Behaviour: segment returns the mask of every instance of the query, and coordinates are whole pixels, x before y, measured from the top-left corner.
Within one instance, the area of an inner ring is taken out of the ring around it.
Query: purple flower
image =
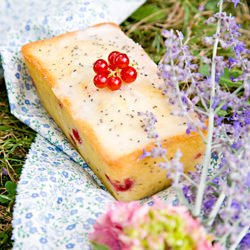
[[[234,50],[237,56],[241,56],[240,55],[245,49],[245,44],[241,42],[237,43],[234,47]]]
[[[2,168],[2,174],[8,176],[9,174],[7,169],[3,167]]]
[[[243,239],[240,244],[241,250],[249,250],[250,248],[250,231]]]
[[[151,153],[146,151],[145,149],[141,150],[143,151],[141,157],[140,155],[140,159],[143,159],[151,156]]]
[[[155,138],[155,139],[159,137],[159,136],[156,132],[155,125],[157,122],[157,120],[153,113],[149,111],[144,112],[146,113],[142,112],[138,112],[138,116],[143,116],[144,119],[143,120],[144,124],[143,124],[145,127],[145,132],[147,132],[148,136],[148,138]]]
[[[215,108],[219,105],[220,101],[220,98],[216,96],[213,98],[213,102],[211,106],[213,109],[217,109]]]
[[[239,2],[240,4],[240,0],[231,0],[232,3],[234,3],[234,7],[236,8],[238,4]]]

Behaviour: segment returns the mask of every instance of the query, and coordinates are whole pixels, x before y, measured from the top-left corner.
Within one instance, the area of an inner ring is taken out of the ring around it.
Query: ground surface
[[[148,0],[145,4],[123,23],[121,27],[130,37],[141,44],[155,62],[158,63],[164,53],[164,43],[161,34],[161,29],[180,29],[189,39],[194,53],[200,53],[201,49],[200,40],[206,32],[212,32],[204,24],[204,20],[216,10],[216,0],[203,1],[199,0],[171,0],[167,1],[163,0]],[[35,137],[35,133],[10,114],[4,81],[0,80],[0,249],[10,249],[12,245],[11,236],[12,229],[11,225],[13,205],[15,201],[15,189],[29,148]],[[242,24],[242,39],[246,42],[249,48],[250,42],[250,20],[249,7],[246,0],[243,5],[238,8],[236,14],[232,4],[228,4],[227,9],[237,16],[237,21]],[[204,11],[199,10],[202,6],[204,6]],[[208,48],[205,53],[210,53]]]

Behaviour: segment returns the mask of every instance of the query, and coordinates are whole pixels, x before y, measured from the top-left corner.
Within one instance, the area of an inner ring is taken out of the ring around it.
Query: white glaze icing
[[[157,131],[161,139],[166,139],[173,136],[185,133],[184,119],[170,115],[170,107],[167,102],[166,97],[162,96],[161,92],[153,87],[152,83],[156,86],[160,86],[162,82],[157,75],[157,67],[148,57],[142,49],[117,28],[107,24],[76,33],[74,36],[69,36],[60,40],[54,45],[47,45],[43,46],[42,51],[37,51],[37,55],[44,65],[56,78],[56,84],[53,89],[55,94],[59,100],[68,99],[71,104],[71,108],[74,119],[81,120],[90,125],[103,148],[109,154],[111,158],[117,158],[128,154],[138,149],[142,149],[152,141],[147,136],[142,126],[141,117],[137,116],[137,112],[153,111],[158,121],[156,125]],[[98,90],[93,83],[93,78],[95,74],[92,68],[93,64],[98,58],[102,58],[106,60],[110,52],[116,50],[128,54],[132,65],[134,65],[138,72],[138,78],[133,84],[123,84],[120,90],[116,91],[111,91],[107,88]]]

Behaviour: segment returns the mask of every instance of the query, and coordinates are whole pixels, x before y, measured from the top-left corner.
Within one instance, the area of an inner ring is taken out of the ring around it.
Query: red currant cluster
[[[123,53],[121,53],[117,51],[114,51],[109,54],[108,59],[109,64],[103,59],[99,59],[94,63],[93,68],[96,74],[93,80],[96,87],[101,88],[107,87],[111,90],[114,91],[120,89],[122,82],[122,81],[126,83],[131,83],[135,81],[137,77],[137,72],[135,68],[131,66],[129,66],[129,59],[127,55]]]

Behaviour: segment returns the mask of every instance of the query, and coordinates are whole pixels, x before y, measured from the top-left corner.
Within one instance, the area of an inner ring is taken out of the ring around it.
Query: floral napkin
[[[113,197],[107,192],[87,165],[66,139],[57,126],[41,105],[20,54],[20,48],[23,44],[36,40],[54,36],[69,31],[83,29],[98,22],[111,21],[119,24],[144,2],[144,0],[94,0],[90,1],[84,0],[55,0],[51,1],[47,0],[40,1],[30,0],[2,0],[0,4],[0,61],[4,70],[0,70],[4,75],[7,88],[11,111],[15,116],[40,134],[32,145],[22,172],[18,186],[16,202],[14,209],[13,230],[14,249],[83,249],[91,249],[88,239],[88,235],[97,217],[104,212],[110,202],[114,201]],[[169,188],[158,195],[168,202],[177,202],[174,192]],[[153,201],[145,198],[142,202],[147,202],[150,206]]]

